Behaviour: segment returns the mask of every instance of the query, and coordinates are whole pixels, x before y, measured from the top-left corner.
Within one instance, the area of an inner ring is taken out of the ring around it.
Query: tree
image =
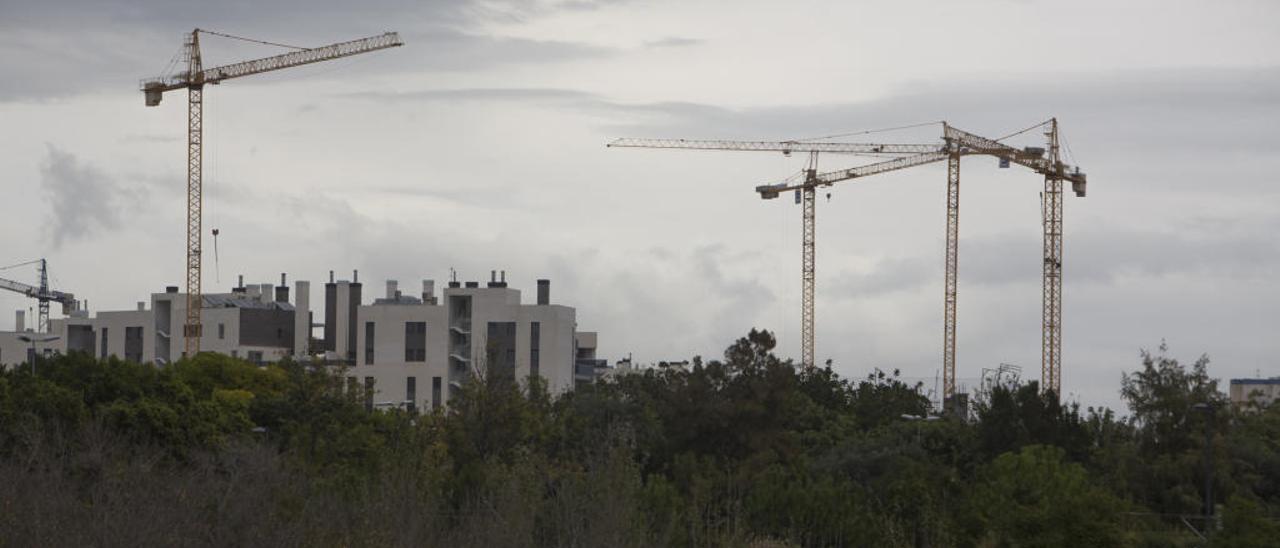
[[[1204,472],[1204,447],[1206,426],[1219,437],[1230,428],[1225,395],[1218,391],[1217,380],[1209,377],[1207,370],[1209,358],[1203,355],[1188,368],[1167,355],[1167,345],[1161,343],[1158,355],[1142,350],[1142,370],[1122,376],[1121,394],[1129,407],[1136,430],[1137,453],[1143,465],[1134,469],[1129,477],[1130,489],[1144,504],[1159,512],[1171,514],[1200,514],[1202,506],[1202,487]],[[1195,407],[1202,403],[1218,411],[1206,414]],[[1213,442],[1216,453],[1224,453],[1224,444],[1220,439]],[[1222,463],[1227,460],[1220,454],[1214,457],[1215,462]]]
[[[1053,547],[1058,546],[1083,546],[1100,547],[1125,545],[1126,539],[1121,526],[1121,513],[1124,509],[1123,502],[1107,490],[1091,483],[1084,468],[1079,464],[1067,462],[1063,449],[1032,444],[1018,451],[1000,455],[981,473],[981,483],[975,487],[972,503],[980,522],[984,543],[999,546]]]

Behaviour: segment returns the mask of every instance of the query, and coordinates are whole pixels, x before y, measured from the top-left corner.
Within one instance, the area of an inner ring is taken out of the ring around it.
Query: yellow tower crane
[[[664,139],[617,139],[607,146],[614,147],[735,151],[802,152],[809,153],[810,161],[800,183],[756,186],[763,199],[776,199],[781,192],[795,191],[798,203],[802,203],[802,277],[801,362],[806,368],[814,365],[816,210],[816,188],[842,181],[947,160],[947,180],[943,342],[943,402],[945,408],[956,393],[956,356],[960,166],[961,156],[978,154],[999,157],[1002,167],[1016,162],[1046,176],[1042,210],[1045,244],[1043,291],[1042,382],[1044,389],[1060,393],[1062,206],[1062,181],[1070,181],[1077,196],[1085,196],[1086,174],[1061,162],[1058,147],[1057,119],[1033,127],[1048,126],[1049,151],[1033,148],[1020,149],[958,129],[943,122],[943,144],[884,144],[787,141],[780,142],[754,141]],[[818,153],[859,154],[898,156],[889,160],[837,171],[817,173],[816,164]]]
[[[994,140],[969,133],[950,126],[944,126],[944,137],[951,146],[960,148],[967,154],[982,154],[1000,157],[1002,167],[1014,162],[1045,176],[1041,201],[1043,238],[1042,303],[1042,368],[1041,379],[1042,389],[1061,395],[1061,323],[1063,228],[1063,181],[1070,182],[1076,197],[1086,197],[1087,176],[1077,167],[1066,165],[1061,158],[1058,121],[1054,118],[1031,128],[1044,127],[1048,150],[1030,147],[1018,149]]]
[[[802,203],[802,269],[801,365],[812,368],[815,364],[814,341],[815,322],[816,222],[816,189],[842,181],[874,175],[938,161],[948,158],[944,146],[939,144],[882,144],[787,141],[783,142],[667,139],[643,139],[627,138],[613,141],[606,146],[642,148],[781,152],[787,155],[798,153],[809,153],[809,163],[800,182],[760,186],[756,188],[763,199],[777,198],[781,192],[795,191],[798,203]],[[817,172],[817,156],[821,153],[886,155],[899,157],[858,167],[826,173]]]
[[[391,32],[371,37],[313,48],[299,48],[199,29],[195,29],[188,36],[182,53],[188,69],[176,74],[141,81],[146,106],[158,106],[164,92],[182,89],[188,90],[187,202],[186,251],[186,318],[183,331],[186,356],[194,356],[200,350],[202,297],[201,284],[202,193],[202,97],[205,84],[218,84],[226,80],[355,55],[402,45],[398,34]],[[201,33],[295,49],[289,53],[205,69],[202,65],[199,37]]]

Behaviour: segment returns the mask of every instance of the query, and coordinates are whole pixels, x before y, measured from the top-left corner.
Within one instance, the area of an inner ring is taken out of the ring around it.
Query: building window
[[[426,344],[425,340],[426,326],[426,322],[405,322],[405,362],[425,362],[425,348]]]
[[[365,322],[365,364],[373,364],[374,360],[375,322]]]
[[[432,377],[432,408],[437,409],[441,407],[442,391],[442,378],[438,376]]]
[[[517,333],[516,322],[488,322],[487,327],[486,356],[487,360],[486,365],[488,374],[511,381],[515,381],[516,333]]]
[[[143,327],[139,326],[125,327],[125,340],[124,351],[126,360],[136,363],[141,363],[143,358],[143,349],[144,345],[143,336]]]
[[[108,356],[108,328],[105,327],[101,329],[101,344],[100,357],[105,360]]]
[[[221,340],[225,339],[225,323],[218,323],[218,339]]]
[[[367,410],[372,411],[374,402],[374,393],[375,379],[371,376],[366,376],[364,379],[365,393],[365,405]]]
[[[530,328],[530,376],[533,377],[539,376],[540,362],[540,322],[532,322]]]
[[[238,350],[233,349],[230,354],[232,358],[238,358]]]
[[[247,351],[247,360],[257,365],[263,365],[264,361],[264,356],[262,351]]]
[[[416,411],[416,377],[412,376],[408,376],[406,382],[406,406],[409,411]]]

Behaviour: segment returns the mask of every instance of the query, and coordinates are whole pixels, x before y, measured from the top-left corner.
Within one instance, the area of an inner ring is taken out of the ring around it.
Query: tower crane
[[[756,186],[763,200],[777,198],[781,192],[795,191],[798,203],[803,203],[802,276],[802,364],[808,368],[814,365],[815,214],[816,188],[843,181],[945,160],[948,164],[944,295],[943,374],[943,401],[946,405],[956,393],[955,356],[956,352],[959,216],[960,161],[962,156],[978,154],[1000,158],[1002,167],[1017,163],[1045,176],[1042,210],[1044,241],[1042,344],[1042,383],[1045,389],[1060,393],[1062,206],[1062,181],[1070,181],[1077,196],[1085,196],[1086,178],[1084,173],[1061,162],[1056,118],[1034,127],[1048,126],[1049,151],[1031,147],[1020,149],[958,129],[943,121],[943,144],[884,144],[784,141],[780,142],[762,141],[662,139],[617,139],[609,147],[628,147],[734,151],[805,152],[810,153],[810,163],[801,183]],[[824,173],[815,171],[818,153],[888,155],[896,158],[853,168]]]
[[[965,149],[967,153],[990,155],[1000,158],[1002,164],[1015,163],[1031,169],[1035,172],[1044,175],[1044,189],[1041,199],[1043,239],[1042,300],[1042,367],[1041,378],[1042,388],[1061,395],[1061,322],[1063,223],[1063,181],[1071,182],[1073,193],[1078,197],[1086,197],[1087,177],[1080,169],[1063,163],[1061,157],[1058,121],[1054,118],[1033,127],[1044,127],[1048,150],[1033,148],[1018,149],[991,139],[972,134],[950,126],[944,126],[944,138],[952,145]]]
[[[187,36],[183,51],[188,70],[174,74],[141,81],[146,106],[157,106],[165,92],[181,89],[188,90],[188,107],[186,265],[186,318],[183,330],[186,356],[193,356],[199,352],[202,331],[201,316],[202,301],[201,282],[202,194],[202,98],[205,85],[221,83],[226,80],[355,55],[403,45],[397,33],[390,32],[375,36],[313,48],[301,48],[239,37],[196,28]],[[291,48],[297,51],[254,60],[244,61],[207,69],[203,67],[199,39],[201,33]]]
[[[7,268],[38,264],[39,275],[40,279],[39,286],[35,286],[7,279],[0,278],[0,288],[22,294],[38,301],[37,333],[48,333],[49,302],[59,302],[62,306],[62,313],[66,315],[80,308],[73,294],[49,289],[48,281],[47,262],[44,258],[12,265]]]
[[[781,152],[787,155],[796,152],[809,153],[809,162],[801,182],[757,186],[756,190],[763,199],[775,199],[783,192],[795,191],[798,202],[803,204],[802,217],[802,263],[801,364],[806,368],[815,366],[814,348],[815,312],[816,190],[844,180],[855,179],[944,160],[947,156],[944,144],[887,144],[786,141],[782,142],[714,140],[660,139],[642,139],[628,138],[616,140],[606,145],[610,147]],[[816,168],[818,153],[903,155],[895,158],[857,167],[820,174]]]

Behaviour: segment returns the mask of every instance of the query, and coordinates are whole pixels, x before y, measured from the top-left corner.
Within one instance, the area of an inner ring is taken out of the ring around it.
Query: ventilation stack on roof
[[[434,280],[427,279],[423,281],[422,299],[424,304],[432,305],[436,304],[434,293]]]
[[[398,281],[390,279],[386,281],[386,299],[395,299],[397,295],[398,291]]]
[[[281,278],[280,285],[275,288],[275,301],[278,303],[289,303],[289,288],[287,284],[286,273],[281,273]]]
[[[546,279],[539,279],[537,282],[537,305],[550,305],[550,280]]]

